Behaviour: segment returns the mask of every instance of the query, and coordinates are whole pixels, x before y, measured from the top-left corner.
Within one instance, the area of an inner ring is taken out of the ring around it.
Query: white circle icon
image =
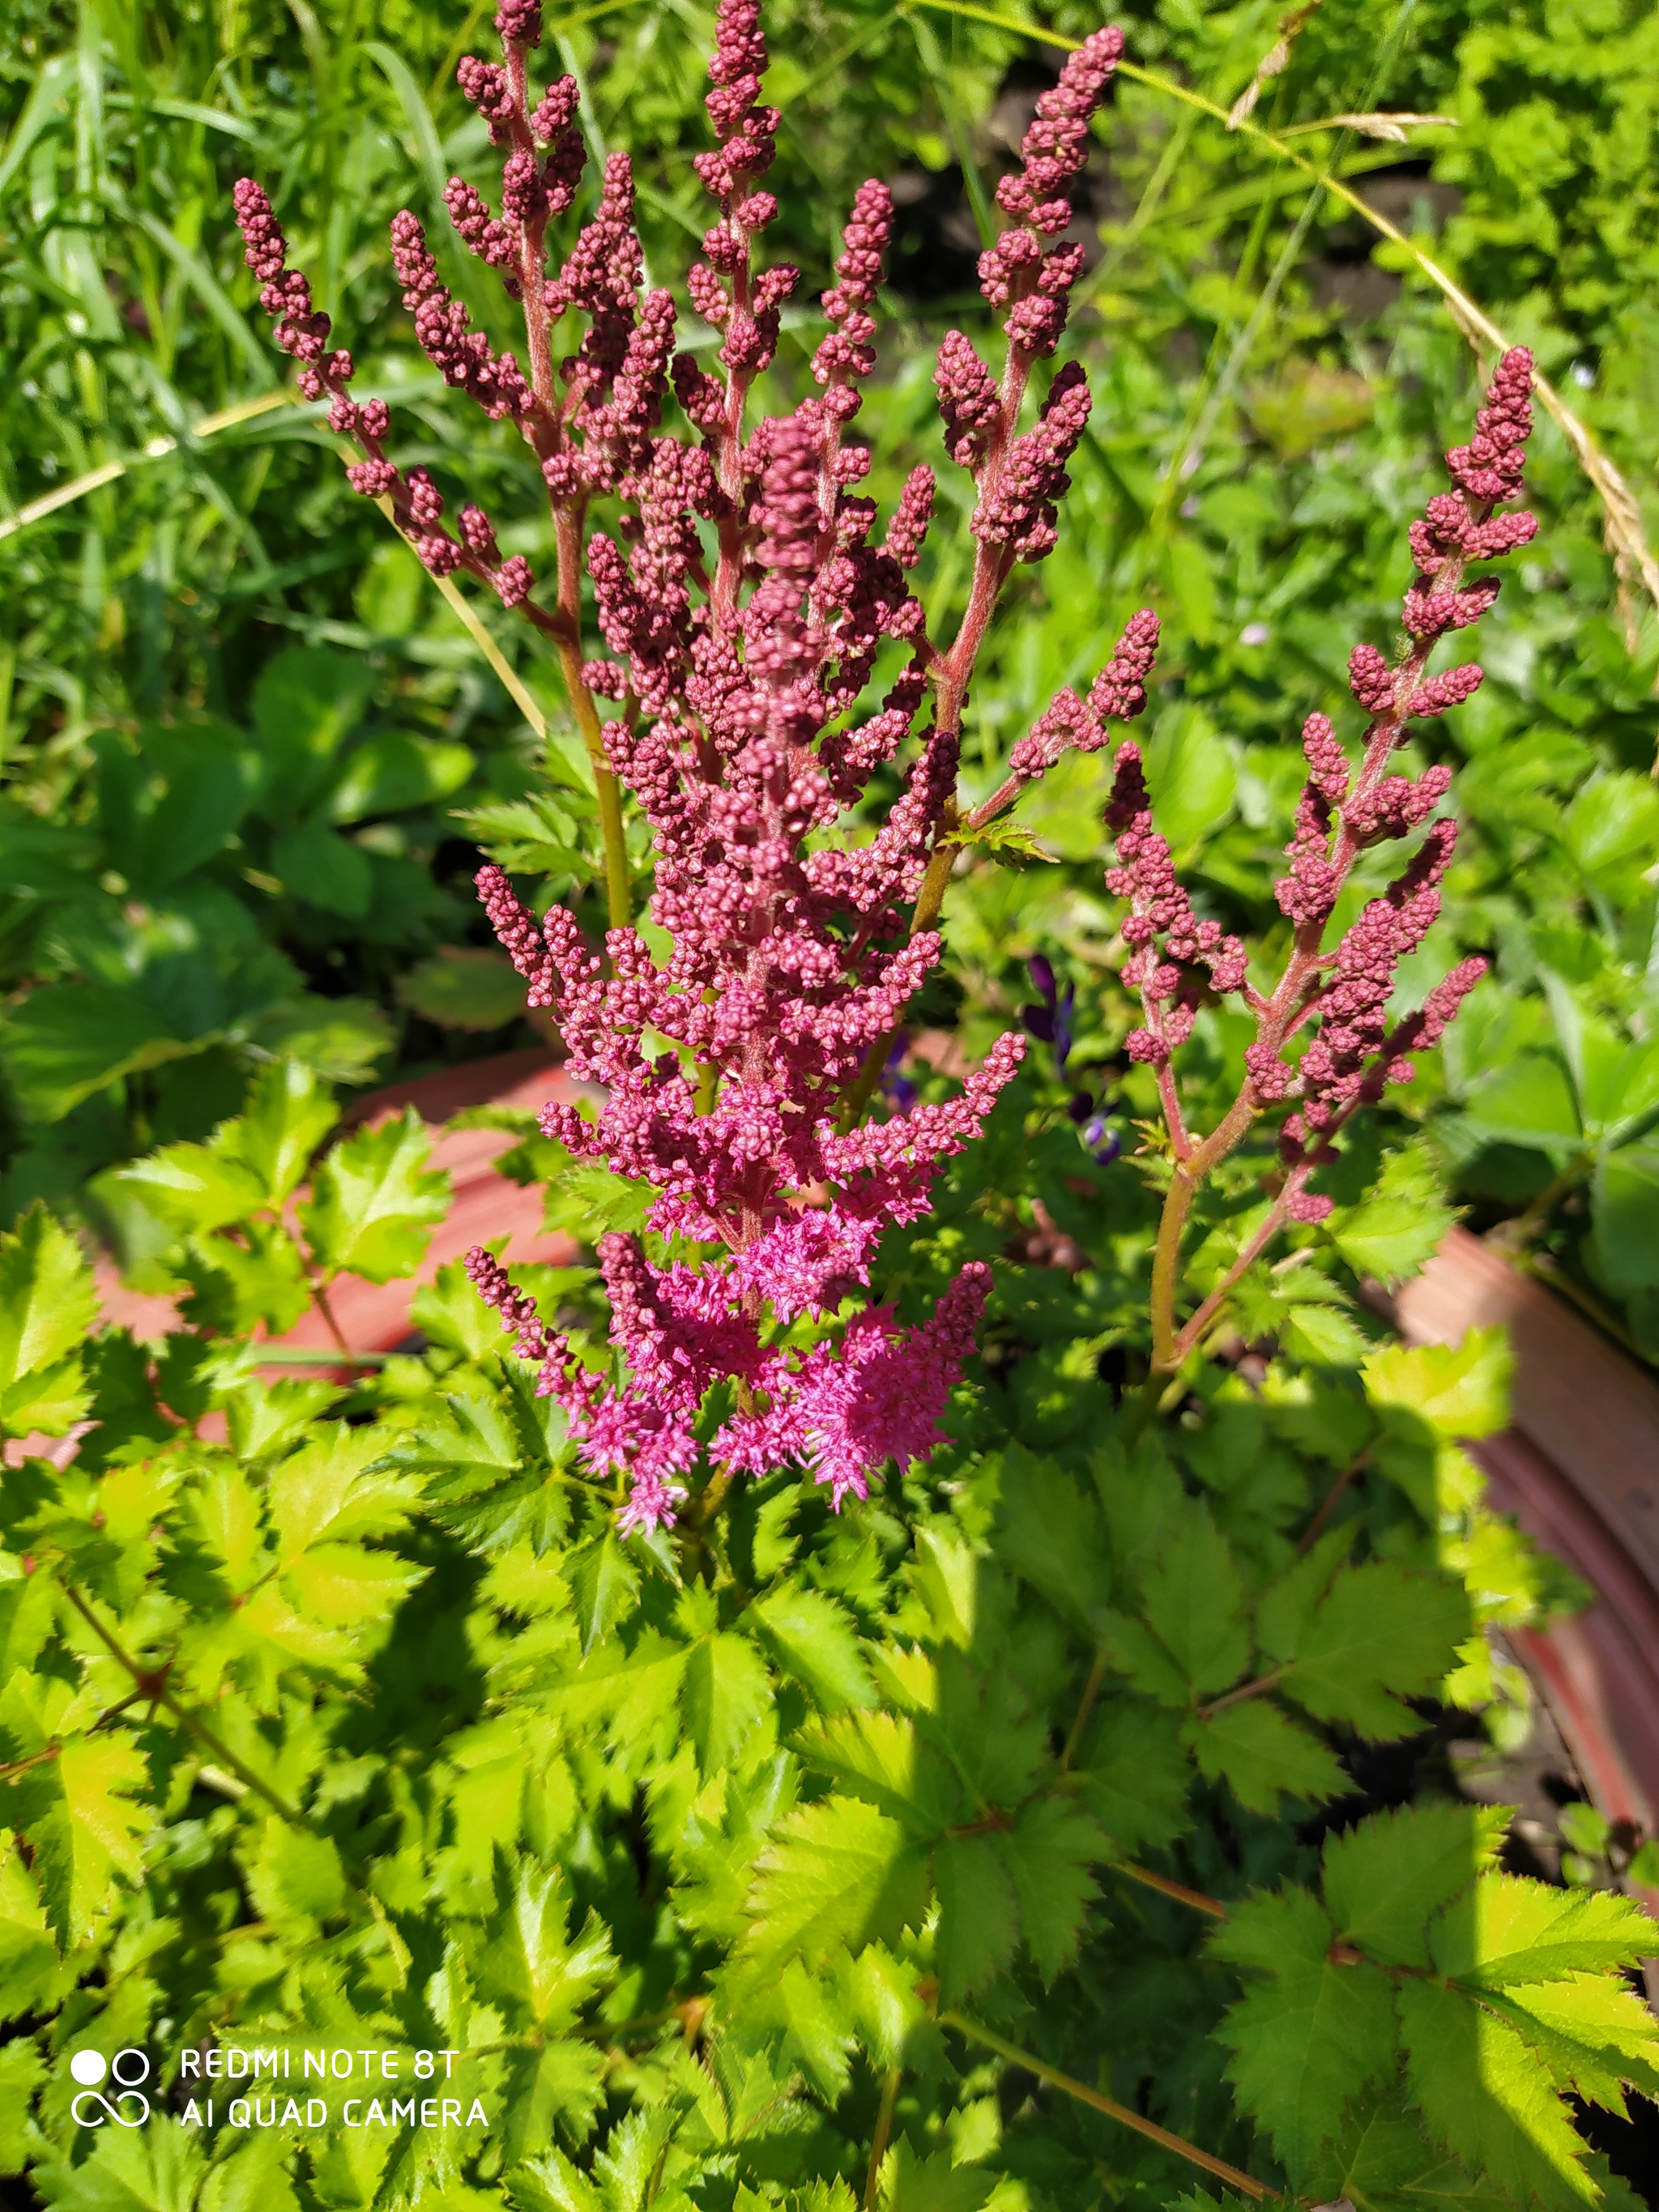
[[[75,2081],[84,2087],[94,2087],[103,2081],[107,2069],[105,2057],[95,2050],[83,2049],[75,2053],[70,2061],[70,2071]]]

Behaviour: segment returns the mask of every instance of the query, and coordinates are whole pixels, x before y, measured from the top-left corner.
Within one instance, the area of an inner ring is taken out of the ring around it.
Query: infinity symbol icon
[[[123,2106],[130,2102],[138,2106],[137,2117],[128,2118],[99,2091],[82,2091],[72,2101],[71,2112],[76,2126],[96,2127],[104,2124],[101,2117],[89,2117],[81,2108],[87,2104],[100,2107],[103,2114],[120,2126],[133,2128],[144,2124],[151,2115],[149,2099],[135,2089],[117,2092],[116,2103]]]

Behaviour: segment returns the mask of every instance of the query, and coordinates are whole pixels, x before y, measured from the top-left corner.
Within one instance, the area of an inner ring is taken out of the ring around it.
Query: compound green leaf
[[[609,1527],[602,1535],[570,1555],[568,1571],[585,1657],[631,1613],[639,1594],[640,1578],[623,1544]]]
[[[576,2147],[586,2142],[605,2097],[606,2053],[595,2045],[567,2038],[550,2040],[538,2048],[511,2054],[505,2076],[502,2106],[504,2157],[515,2160],[546,2148],[556,2129]]]
[[[957,1649],[946,1646],[938,1662],[938,1702],[933,1714],[919,1723],[945,1753],[981,1815],[994,1807],[1011,1808],[1025,1802],[1048,1756],[1048,1730],[1044,1721],[1032,1711],[1017,1681],[1001,1669],[981,1674]]]
[[[92,1399],[82,1364],[77,1358],[27,1373],[0,1394],[0,1430],[23,1436],[33,1433],[54,1437],[63,1436],[91,1410]]]
[[[1412,1575],[1389,1561],[1342,1568],[1303,1627],[1280,1685],[1285,1693],[1321,1720],[1340,1720],[1379,1741],[1396,1738],[1421,1725],[1401,1698],[1427,1692],[1453,1665],[1457,1644],[1470,1629],[1470,1609],[1466,1594],[1450,1581]]]
[[[1280,1793],[1315,1802],[1344,1794],[1352,1784],[1328,1747],[1259,1696],[1227,1708],[1206,1720],[1194,1716],[1183,1724],[1182,1737],[1207,1779],[1224,1779],[1247,1810],[1272,1814],[1277,1810]]]
[[[877,1806],[925,1838],[935,1837],[957,1815],[962,1798],[959,1785],[943,1759],[908,1718],[885,1712],[860,1711],[831,1717],[802,1740],[801,1753],[811,1767],[836,1781],[843,1790]]]
[[[684,1708],[702,1772],[706,1778],[732,1762],[750,1741],[773,1705],[769,1673],[752,1644],[740,1636],[718,1632],[696,1642],[688,1657],[680,1688]]]
[[[250,1893],[261,1916],[278,1925],[320,1923],[343,1911],[347,1899],[347,1886],[338,1850],[331,1838],[295,1828],[282,1820],[267,1821],[246,1875]]]
[[[1446,1441],[1482,1437],[1503,1428],[1508,1423],[1512,1358],[1504,1329],[1471,1328],[1457,1346],[1387,1346],[1373,1352],[1364,1364],[1364,1378],[1369,1399],[1381,1408],[1400,1408],[1415,1416]]]
[[[112,1899],[117,1873],[134,1881],[143,1879],[143,1865],[138,1841],[154,1825],[154,1814],[141,1799],[149,1780],[146,1761],[132,1742],[111,1735],[72,1738],[64,1744],[52,1768],[31,1774],[52,1777],[39,1784],[40,1796],[50,1796],[45,1816],[27,1826],[41,1872],[43,1899],[51,1922],[65,1948],[85,1942]]]
[[[267,1485],[268,1508],[286,1563],[325,1537],[332,1541],[393,1532],[406,1523],[419,1493],[413,1478],[399,1468],[374,1466],[386,1446],[373,1427],[353,1428],[342,1422],[323,1423],[301,1448],[271,1468]]]
[[[1558,2087],[1624,2115],[1624,2085],[1635,2086],[1651,2097],[1659,2087],[1659,2025],[1649,2006],[1632,1989],[1606,1975],[1576,1974],[1559,1981],[1487,1992],[1485,2001],[1508,2019],[1546,2062]]]
[[[1044,1796],[1033,1801],[1022,1812],[1016,1828],[998,1835],[998,1845],[1012,1876],[1019,1908],[1020,1925],[1033,1960],[1046,1984],[1053,1981],[1075,1956],[1090,1902],[1097,1893],[1091,1869],[1108,1855],[1105,1839],[1090,1819],[1061,1801]]]
[[[1206,1947],[1209,1954],[1243,1967],[1257,1967],[1279,1972],[1291,1966],[1306,1967],[1321,1965],[1327,1958],[1333,1934],[1328,1913],[1311,1892],[1296,1884],[1273,1892],[1257,1892],[1230,1909],[1228,1918],[1210,1934]]]
[[[745,1618],[754,1623],[780,1664],[807,1689],[822,1711],[829,1714],[874,1704],[874,1693],[851,1617],[842,1606],[821,1592],[787,1583],[755,1601]]]
[[[424,1255],[433,1226],[445,1217],[450,1194],[447,1176],[425,1170],[432,1139],[416,1109],[410,1105],[400,1117],[353,1133],[327,1154],[316,1172],[312,1199],[300,1206],[300,1218],[316,1258],[329,1274],[349,1271],[376,1283],[414,1273]]]
[[[122,1170],[116,1180],[161,1221],[179,1232],[205,1232],[243,1219],[265,1205],[267,1196],[260,1179],[241,1162],[222,1149],[204,1144],[179,1143],[156,1151]]]
[[[93,1274],[75,1238],[38,1204],[27,1211],[12,1232],[0,1236],[0,1391],[9,1392],[25,1378],[58,1367],[84,1341],[100,1310]]]
[[[1437,1248],[1457,1216],[1443,1202],[1437,1179],[1419,1140],[1388,1155],[1376,1188],[1361,1204],[1334,1213],[1327,1224],[1333,1243],[1356,1273],[1374,1279],[1390,1290],[1418,1272]]]
[[[505,1880],[477,1972],[481,1991],[511,2006],[514,2021],[548,2033],[559,2034],[573,2026],[580,2010],[605,1984],[615,1968],[608,1932],[590,1911],[578,1936],[570,1935],[571,1902],[560,1870],[525,1863],[508,1881]]]
[[[918,1926],[926,1910],[928,1890],[924,1852],[897,1822],[856,1799],[832,1796],[794,1811],[781,1823],[759,1859],[748,1905],[752,1922],[733,1962],[743,1983],[763,1980],[797,1956],[811,1966],[822,1966],[842,1946],[854,1951],[872,1938],[890,1939],[904,1926]]]
[[[0,1830],[0,2021],[10,2021],[36,2009],[47,2009],[58,1994],[60,1981],[58,1953],[32,1873],[17,1846],[17,1838],[9,1830]]]
[[[1329,2203],[1345,2197],[1361,2212],[1513,2212],[1513,2204],[1488,2182],[1472,2180],[1459,2165],[1431,2145],[1407,2099],[1396,2088],[1378,2096],[1363,2095],[1354,2101],[1340,2137],[1322,2153],[1305,2185],[1308,2196]]]
[[[1430,1930],[1431,1954],[1438,1970],[1476,1989],[1495,1989],[1562,1978],[1580,1972],[1629,1967],[1652,1950],[1652,1923],[1634,1904],[1612,1892],[1556,1889],[1540,1882],[1492,1870],[1480,1873],[1468,1894],[1441,1910]]]
[[[1143,1579],[1143,1617],[1182,1672],[1192,1692],[1200,1696],[1225,1690],[1236,1683],[1249,1661],[1251,1643],[1243,1616],[1242,1577],[1226,1542],[1201,1508],[1183,1515]]]
[[[908,2136],[902,2136],[888,2154],[880,2175],[880,2212],[980,2212],[997,2185],[997,2175],[971,2164],[953,2165],[949,2151],[919,2155],[912,2148]]]
[[[269,1333],[280,1335],[291,1328],[310,1305],[312,1294],[299,1249],[281,1223],[256,1219],[245,1224],[240,1240],[213,1234],[194,1241],[173,1267],[192,1286],[186,1316],[198,1325],[239,1335],[251,1334],[262,1322]]]
[[[1374,2081],[1392,2075],[1395,2062],[1392,1990],[1389,1977],[1370,1966],[1337,1965],[1326,1957],[1315,1961],[1285,1962],[1284,1969],[1254,1986],[1225,2014],[1216,2033],[1233,2054],[1226,2069],[1241,2106],[1267,2130],[1298,2194],[1319,2149],[1339,2133],[1348,2102]]]
[[[1084,1802],[1120,1851],[1127,1854],[1171,1840],[1186,1825],[1188,1795],[1191,1786],[1191,1767],[1171,1717],[1128,1695],[1112,1698],[1086,1737],[1079,1765]]]
[[[943,2001],[950,2005],[985,1987],[1010,1963],[1020,1929],[1014,1885],[994,1839],[989,1835],[945,1837],[936,1846],[933,1871],[940,1908],[935,1948]]]
[[[1584,2148],[1553,2087],[1545,2062],[1511,2027],[1456,1991],[1424,1979],[1401,1982],[1395,1994],[1409,2084],[1431,2138],[1468,2169],[1484,2172],[1503,2191],[1521,2203],[1535,2196],[1547,2207],[1575,2199],[1593,2205],[1597,2193],[1582,2163]]]
[[[1393,1809],[1327,1838],[1322,1856],[1325,1905],[1339,1935],[1381,1964],[1426,1968],[1431,1965],[1428,1930],[1436,1911],[1469,1888],[1478,1874],[1492,1866],[1507,1823],[1503,1810],[1446,1802]]]
[[[302,1182],[313,1156],[338,1118],[338,1109],[309,1066],[285,1058],[265,1066],[257,1077],[242,1115],[216,1133],[215,1142],[259,1181],[266,1206],[279,1206]]]
[[[428,1570],[413,1565],[389,1552],[374,1552],[360,1544],[325,1542],[312,1547],[288,1565],[283,1578],[287,1590],[302,1615],[329,1626],[363,1627],[374,1621],[390,1622],[402,1600],[424,1578]]]
[[[1000,1517],[995,1542],[998,1559],[1029,1583],[1065,1619],[1086,1635],[1110,1595],[1110,1567],[1097,1505],[1064,1470],[1015,1446],[1002,1455]]]

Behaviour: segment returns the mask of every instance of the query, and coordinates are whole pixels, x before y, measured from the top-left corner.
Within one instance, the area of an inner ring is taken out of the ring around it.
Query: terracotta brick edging
[[[1490,1501],[1592,1586],[1595,1599],[1583,1613],[1511,1638],[1599,1809],[1612,1820],[1633,1821],[1649,1837],[1659,1830],[1659,1386],[1559,1299],[1468,1231],[1455,1228],[1422,1271],[1393,1299],[1393,1316],[1408,1342],[1456,1342],[1470,1327],[1501,1324],[1509,1329],[1515,1355],[1510,1427],[1468,1448],[1488,1474]],[[1641,1892],[1642,1901],[1659,1917],[1659,1893]]]

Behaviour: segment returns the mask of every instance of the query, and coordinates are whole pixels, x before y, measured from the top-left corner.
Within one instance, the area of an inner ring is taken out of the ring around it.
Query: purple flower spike
[[[797,270],[762,259],[780,114],[761,98],[769,59],[757,0],[719,0],[706,109],[713,140],[693,163],[714,205],[684,293],[717,341],[708,364],[676,345],[676,295],[647,289],[629,158],[610,155],[586,222],[562,239],[586,159],[575,79],[532,84],[543,38],[540,0],[496,0],[500,58],[462,58],[456,79],[502,161],[498,193],[453,177],[442,195],[456,234],[521,311],[524,347],[500,353],[447,287],[422,222],[404,210],[392,223],[392,264],[416,341],[448,384],[523,437],[546,490],[556,571],[544,591],[492,514],[392,458],[387,403],[353,398],[351,354],[336,347],[261,186],[244,179],[234,196],[248,263],[304,393],[358,449],[349,481],[380,502],[434,576],[465,570],[558,647],[601,794],[611,929],[594,945],[565,908],[536,919],[496,866],[479,872],[479,895],[536,1007],[556,1021],[569,1074],[604,1097],[594,1121],[550,1104],[542,1127],[574,1154],[650,1187],[652,1233],[714,1250],[695,1263],[658,1264],[636,1239],[608,1235],[597,1248],[611,1312],[611,1370],[591,1370],[482,1249],[471,1276],[560,1404],[587,1476],[626,1486],[624,1532],[669,1527],[697,1478],[804,1467],[842,1503],[897,1463],[927,1460],[990,1290],[989,1268],[969,1262],[917,1328],[866,1297],[884,1232],[923,1217],[939,1166],[975,1137],[1025,1049],[1018,1033],[1002,1036],[953,1098],[925,1102],[904,1073],[900,1021],[942,955],[932,890],[951,856],[963,713],[995,601],[1017,562],[1046,556],[1090,403],[1079,362],[1048,373],[1082,262],[1066,201],[1123,42],[1115,30],[1092,35],[1043,99],[1000,204],[1010,222],[980,271],[1003,329],[995,369],[957,332],[941,345],[937,378],[947,453],[972,475],[973,578],[954,636],[933,637],[908,578],[923,557],[936,495],[933,471],[915,465],[886,523],[861,490],[872,453],[844,434],[878,359],[878,310],[895,213],[884,184],[862,184],[847,220],[808,395],[787,416],[757,416],[750,387],[773,360]],[[1137,614],[1087,703],[1066,692],[1015,749],[995,812],[1072,746],[1089,750],[1144,706],[1157,623]],[[1066,1066],[1074,994],[1037,961],[1032,1026]],[[647,832],[650,941],[633,926],[635,846],[620,824],[624,793]],[[902,795],[861,843],[842,819],[890,766]],[[901,666],[876,713],[860,702],[891,647]],[[711,1438],[703,1411],[717,1390],[733,1410]],[[878,1088],[887,1114],[863,1119]]]

